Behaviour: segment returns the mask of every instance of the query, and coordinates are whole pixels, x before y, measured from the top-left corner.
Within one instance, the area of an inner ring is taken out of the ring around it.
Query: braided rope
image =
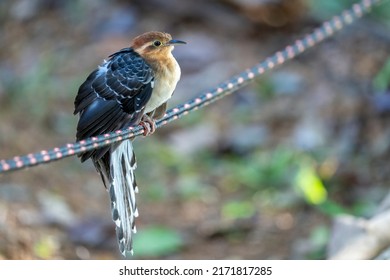
[[[371,11],[372,5],[382,3],[384,0],[363,0],[353,5],[350,9],[342,12],[340,16],[335,16],[330,20],[325,22],[311,33],[298,40],[293,44],[286,47],[281,51],[276,52],[273,56],[220,84],[216,87],[203,93],[197,97],[168,111],[162,119],[156,122],[156,127],[160,127],[191,112],[207,105],[223,97],[236,91],[267,71],[288,61],[331,36],[346,26],[351,24],[364,15]],[[37,153],[20,156],[5,160],[0,160],[0,174],[8,171],[12,171],[58,160],[80,153],[99,148],[122,140],[141,135],[144,131],[143,126],[137,126],[90,138],[74,143],[69,143],[63,146],[54,148],[50,150],[43,150]]]

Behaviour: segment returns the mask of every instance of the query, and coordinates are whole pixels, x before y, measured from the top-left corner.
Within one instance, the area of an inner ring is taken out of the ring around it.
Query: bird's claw
[[[138,124],[140,125],[144,128],[144,132],[143,134],[144,136],[148,136],[154,133],[156,129],[156,127],[155,120],[150,117],[151,116],[145,115],[142,118],[140,123]]]

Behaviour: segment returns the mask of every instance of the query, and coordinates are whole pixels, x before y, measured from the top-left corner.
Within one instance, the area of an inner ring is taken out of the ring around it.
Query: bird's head
[[[182,44],[186,44],[186,42],[178,40],[172,39],[172,36],[170,34],[162,32],[152,31],[154,32],[149,32],[142,34],[138,36],[133,39],[131,47],[138,53],[143,57],[147,57],[153,59],[158,59],[167,55],[169,55],[174,48],[174,45]]]

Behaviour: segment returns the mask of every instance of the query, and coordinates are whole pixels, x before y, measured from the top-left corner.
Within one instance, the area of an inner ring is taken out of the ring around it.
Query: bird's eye
[[[153,42],[153,45],[156,47],[158,47],[162,45],[161,41],[157,40]]]

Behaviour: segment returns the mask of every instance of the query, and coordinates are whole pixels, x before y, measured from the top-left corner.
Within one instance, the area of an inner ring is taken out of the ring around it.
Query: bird
[[[74,114],[79,116],[76,135],[77,141],[115,131],[132,126],[140,125],[144,126],[144,137],[151,134],[156,130],[155,121],[163,117],[167,109],[167,102],[172,96],[181,75],[181,68],[172,53],[175,46],[186,44],[184,41],[173,39],[169,33],[154,31],[141,34],[132,40],[130,46],[122,49],[112,54],[86,78],[79,88],[74,103]],[[131,138],[121,142],[79,154],[81,162],[91,159],[97,171],[100,175],[111,200],[111,212],[115,227],[119,250],[125,258],[129,253],[133,254],[133,234],[136,233],[135,219],[138,215],[135,195],[139,192],[135,177],[136,160]]]

